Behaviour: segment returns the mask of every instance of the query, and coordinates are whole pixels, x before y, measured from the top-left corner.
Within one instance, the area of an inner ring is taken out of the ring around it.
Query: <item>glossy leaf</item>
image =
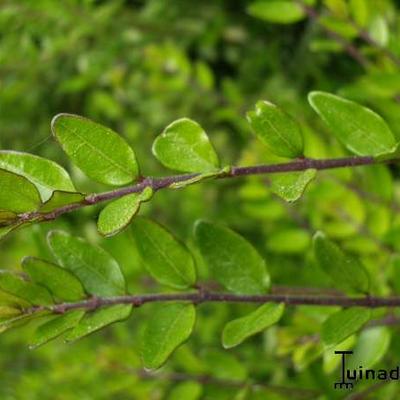
[[[201,126],[196,122],[187,118],[182,118],[170,124],[155,140],[153,146],[153,153],[162,164],[167,167],[175,170],[187,172],[212,172],[218,169],[219,165],[218,157],[207,135]]]
[[[54,190],[75,191],[74,186],[68,174],[61,166],[54,162],[38,156],[27,153],[14,151],[8,151],[2,150],[0,153],[0,168],[10,171],[25,177],[35,185],[39,191],[42,199],[44,201],[48,200]]]
[[[85,198],[84,194],[77,192],[72,192],[58,191],[58,190],[53,192],[50,198],[40,207],[39,211],[42,213],[47,213],[64,206],[69,205],[75,204],[83,202]]]
[[[100,309],[87,314],[67,335],[65,339],[67,342],[74,341],[79,339],[103,328],[113,323],[127,319],[130,315],[132,310],[132,306],[128,304],[120,304]]]
[[[70,311],[62,315],[59,315],[46,322],[38,327],[35,332],[31,341],[30,349],[33,349],[43,345],[52,340],[63,334],[76,326],[85,314],[85,311],[81,310],[73,310],[75,311]]]
[[[364,267],[359,260],[346,254],[334,243],[328,239],[326,237],[322,232],[317,232],[314,236],[313,240],[314,244],[314,252],[316,260],[319,265],[324,272],[329,275],[335,288],[351,292],[356,292],[367,293],[369,289],[370,283],[369,275]]]
[[[377,114],[371,110],[361,105],[332,94],[324,92],[311,92],[308,98],[311,105],[324,121],[339,141],[355,154],[362,156],[379,156],[394,152],[397,146],[397,142],[392,132],[384,120]]]
[[[222,336],[222,343],[225,348],[231,348],[240,344],[249,337],[262,331],[279,321],[283,313],[285,308],[284,304],[267,303],[256,309],[256,310],[245,316],[231,321],[225,325]]]
[[[0,209],[10,211],[17,213],[22,213],[37,210],[42,202],[38,191],[34,185],[29,180],[22,176],[2,169],[0,169]]]
[[[252,245],[241,236],[228,228],[204,221],[198,221],[195,226],[195,237],[201,253],[209,268],[213,276],[227,289],[236,293],[251,294],[257,294],[264,293],[269,286],[269,276],[267,272],[265,262]]]
[[[81,282],[87,293],[94,295],[108,297],[106,296],[113,296],[125,294],[125,280],[118,264],[109,254],[99,247],[90,244],[82,239],[71,236],[64,232],[60,231],[51,231],[48,236],[48,242],[51,249],[59,264],[73,273]]]
[[[298,123],[289,115],[275,105],[266,101],[258,101],[255,107],[255,111],[248,111],[247,118],[254,132],[269,148],[273,153],[281,157],[294,158],[299,157],[303,155],[303,137]]]
[[[357,307],[342,310],[331,315],[324,322],[321,329],[321,336],[322,340],[326,346],[334,346],[358,331],[370,319],[371,313],[369,309]]]
[[[121,136],[110,129],[85,118],[76,115],[64,114],[58,114],[52,121],[52,131],[66,153],[79,168],[89,177],[101,183],[112,185],[122,185],[130,183],[137,178],[139,171],[134,152]]]
[[[7,271],[0,271],[0,289],[4,291],[22,299],[34,305],[46,305],[54,303],[52,297],[50,294],[45,288],[36,284],[25,280]]]
[[[258,0],[252,3],[251,3],[247,10],[249,14],[253,16],[269,22],[283,24],[289,24],[297,22],[301,20],[306,16],[300,4],[298,4],[292,1],[284,0],[272,0],[264,1]]]
[[[303,194],[306,188],[312,180],[314,180],[317,171],[314,169],[309,169],[309,170],[297,172],[270,175],[271,185],[271,189],[274,193],[278,195],[288,202],[293,202],[298,200]]]
[[[196,280],[196,274],[193,257],[186,247],[162,226],[148,219],[142,218],[137,218],[132,226],[133,236],[138,250],[144,265],[154,278],[160,283],[174,288],[181,289],[192,286]]]
[[[132,220],[139,210],[141,203],[150,200],[153,194],[152,188],[146,187],[142,193],[133,193],[120,198],[107,205],[100,213],[97,225],[100,233],[105,236],[112,236],[118,233],[125,228]]]
[[[142,349],[142,358],[145,369],[156,369],[162,366],[176,348],[181,344],[188,339],[192,332],[195,321],[195,308],[192,304],[172,303],[157,306],[155,312],[151,315],[146,327],[143,338]]]
[[[62,300],[74,302],[85,297],[84,290],[79,280],[67,270],[50,262],[33,257],[25,257],[22,262],[22,267],[29,275],[33,282],[45,287],[57,298]]]

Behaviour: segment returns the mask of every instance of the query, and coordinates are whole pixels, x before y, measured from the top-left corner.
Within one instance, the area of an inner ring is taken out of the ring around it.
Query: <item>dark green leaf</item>
[[[251,313],[243,317],[233,320],[226,324],[223,331],[222,340],[223,346],[226,348],[234,347],[240,344],[249,337],[262,331],[279,321],[282,316],[285,307],[283,303],[280,304],[268,303],[261,306]]]
[[[54,134],[67,154],[80,169],[89,177],[101,183],[112,185],[122,185],[130,183],[137,178],[139,172],[135,155],[132,149],[125,141],[122,137],[110,129],[85,118],[76,115],[64,114],[59,114],[52,120],[52,130]]]
[[[17,213],[22,213],[37,210],[42,202],[38,191],[34,185],[29,180],[22,176],[2,169],[0,169],[0,209],[10,211]]]
[[[7,271],[0,271],[0,289],[4,291],[22,299],[34,305],[46,305],[54,303],[52,297],[50,294],[45,288],[31,282],[25,280]]]
[[[76,301],[85,297],[84,290],[79,280],[67,270],[49,262],[33,257],[25,257],[22,262],[22,267],[31,277],[32,281],[47,288],[56,298],[67,301]]]
[[[397,146],[397,142],[392,132],[384,120],[377,114],[371,110],[361,105],[332,94],[324,92],[311,92],[308,98],[311,105],[332,131],[336,138],[351,151],[356,154],[362,156],[379,156],[394,152]]]
[[[195,235],[198,246],[204,259],[207,263],[212,274],[225,288],[236,293],[251,294],[257,294],[264,293],[269,286],[269,276],[267,272],[265,263],[253,246],[242,237],[230,229],[204,221],[198,221],[195,226]]]
[[[186,247],[180,242],[168,231],[160,225],[148,219],[142,218],[137,218],[132,226],[133,234],[137,248],[141,256],[144,265],[155,279],[162,284],[170,286],[174,288],[182,289],[194,285],[196,278],[196,274],[193,257]]]
[[[205,132],[201,126],[196,122],[186,118],[182,118],[170,124],[155,140],[153,146],[153,153],[160,162],[166,167],[177,170],[187,172],[211,172],[217,170],[219,166],[218,157]]]
[[[106,206],[100,213],[97,225],[100,233],[105,236],[112,236],[118,233],[126,227],[132,220],[139,210],[141,203],[150,200],[153,194],[153,191],[151,187],[147,187],[140,193],[132,193],[114,201]]]
[[[157,306],[156,311],[152,313],[145,329],[142,346],[142,358],[145,369],[156,369],[162,366],[176,348],[181,344],[188,339],[192,332],[195,321],[195,308],[192,304],[172,303]]]
[[[322,232],[317,232],[314,236],[313,240],[314,244],[314,251],[316,260],[319,265],[331,279],[336,288],[342,289],[346,291],[355,292],[368,293],[370,282],[369,276],[365,268],[358,259],[345,254],[337,245],[328,239],[326,237]]]
[[[44,201],[48,200],[54,190],[75,191],[74,186],[67,172],[59,165],[52,161],[28,153],[12,151],[4,151],[0,151],[0,168],[4,169],[25,177],[35,185],[40,192],[42,200]]]
[[[132,306],[128,304],[120,304],[100,309],[87,314],[86,315],[73,330],[68,333],[66,337],[66,342],[74,341],[79,339],[103,328],[113,323],[127,319],[130,315],[132,310]]]
[[[326,346],[334,346],[358,331],[370,318],[371,314],[370,310],[365,308],[356,307],[354,308],[344,309],[329,316],[324,322],[321,329],[321,336],[322,340]]]
[[[303,155],[303,137],[298,123],[289,115],[273,104],[266,101],[259,101],[256,105],[255,111],[248,111],[247,118],[255,134],[270,148],[271,152],[281,157],[294,158],[299,157]]]
[[[249,14],[253,16],[272,23],[289,24],[297,22],[301,20],[306,16],[300,4],[297,4],[296,2],[285,0],[274,0],[262,1],[258,0],[252,3],[251,3],[247,10]]]
[[[51,231],[48,236],[48,241],[51,249],[58,262],[65,268],[71,271],[81,282],[87,293],[94,295],[108,297],[106,296],[113,296],[125,294],[125,280],[118,264],[109,254],[99,247],[90,244],[82,239],[71,236],[64,232],[58,231]]]
[[[43,345],[59,336],[73,328],[77,325],[84,315],[86,311],[80,310],[73,310],[75,311],[70,311],[62,315],[58,315],[45,323],[41,325],[37,328],[31,341],[30,349],[33,349]]]

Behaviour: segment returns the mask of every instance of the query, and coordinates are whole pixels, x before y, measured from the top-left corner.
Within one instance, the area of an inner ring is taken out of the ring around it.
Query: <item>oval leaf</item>
[[[308,100],[311,105],[332,131],[336,138],[352,152],[361,156],[379,156],[394,152],[397,146],[397,142],[392,132],[384,120],[377,114],[371,110],[361,105],[332,94],[318,91],[309,93]]]
[[[76,301],[85,297],[84,290],[79,280],[67,270],[52,263],[33,257],[25,257],[22,262],[23,269],[28,273],[32,280],[34,282],[47,288],[56,298],[67,301]]]
[[[80,280],[87,293],[94,295],[107,297],[121,295],[125,293],[125,280],[118,264],[109,254],[99,247],[90,244],[82,239],[71,236],[64,232],[58,231],[51,231],[48,236],[48,243],[53,253],[60,265],[69,270]]]
[[[182,118],[170,124],[156,139],[153,144],[153,153],[160,162],[168,168],[186,172],[211,172],[217,170],[219,166],[218,157],[205,132],[201,126],[196,122],[187,118]]]
[[[251,111],[247,113],[247,118],[255,134],[270,148],[271,152],[281,157],[294,158],[299,157],[303,155],[303,137],[298,123],[289,115],[275,105],[265,101],[259,101],[256,105],[255,111]]]
[[[370,282],[369,276],[365,268],[358,259],[347,255],[334,243],[328,239],[326,237],[322,232],[317,232],[314,236],[313,240],[314,244],[314,252],[316,260],[319,265],[324,272],[329,275],[336,288],[337,288],[350,292],[368,293]]]
[[[29,180],[22,176],[2,169],[0,169],[0,209],[10,211],[17,213],[22,213],[37,210],[41,203],[41,199],[37,189]]]
[[[57,316],[48,321],[37,328],[32,339],[30,347],[32,349],[36,348],[45,344],[63,334],[76,326],[84,315],[86,311],[80,310],[74,310],[62,315]]]
[[[54,190],[75,191],[74,186],[68,174],[61,166],[54,162],[38,156],[27,153],[14,151],[6,151],[2,150],[0,153],[0,168],[10,171],[25,177],[30,181],[35,184],[41,195],[42,201],[48,200]]]
[[[268,303],[261,306],[251,313],[241,318],[231,321],[225,325],[222,336],[222,343],[225,348],[231,348],[240,344],[249,337],[262,331],[279,321],[284,311],[285,306],[282,302],[281,304]]]
[[[181,344],[188,339],[192,332],[195,321],[195,307],[191,304],[174,303],[170,304],[158,305],[155,312],[151,316],[147,324],[144,334],[142,346],[142,358],[145,369],[156,369],[162,366],[176,348]]]
[[[269,286],[269,276],[267,272],[265,262],[252,245],[239,235],[230,229],[204,221],[198,221],[195,226],[195,238],[204,259],[208,265],[211,273],[225,288],[236,293],[249,294],[259,294],[264,293]]]
[[[141,203],[150,200],[153,194],[152,188],[146,187],[142,193],[132,193],[114,201],[107,205],[100,213],[97,225],[100,233],[105,236],[112,236],[123,230],[132,220],[139,210]]]
[[[299,21],[305,17],[305,13],[300,4],[298,4],[292,1],[284,0],[277,0],[259,1],[259,0],[250,4],[247,10],[249,14],[253,16],[269,22],[283,24],[289,24],[294,23]]]
[[[134,152],[121,136],[110,129],[85,118],[76,115],[64,114],[58,114],[52,121],[52,131],[66,153],[79,168],[89,177],[101,183],[112,185],[122,185],[130,183],[137,178],[139,172]]]
[[[127,319],[130,315],[132,310],[132,305],[128,304],[120,304],[100,309],[87,314],[70,333],[68,333],[65,339],[67,342],[74,341],[79,339],[103,328],[113,323]]]
[[[143,262],[146,268],[157,281],[164,285],[170,286],[174,288],[181,289],[193,286],[196,280],[196,274],[193,257],[186,247],[162,226],[148,219],[138,217],[132,226],[134,240]]]
[[[355,307],[342,310],[331,315],[324,321],[321,330],[321,336],[322,340],[326,346],[334,346],[343,341],[356,332],[370,319],[371,313],[369,309]]]

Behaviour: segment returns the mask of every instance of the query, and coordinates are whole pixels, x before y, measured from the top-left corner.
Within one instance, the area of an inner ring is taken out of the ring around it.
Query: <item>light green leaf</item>
[[[237,357],[233,353],[217,349],[207,348],[202,354],[202,359],[206,366],[206,371],[213,376],[218,379],[225,380],[230,379],[228,380],[245,381],[248,374],[247,369],[243,362],[239,361]]]
[[[8,271],[0,271],[0,289],[4,291],[22,299],[34,305],[46,305],[54,303],[52,297],[50,294],[45,288],[23,279]]]
[[[299,228],[286,228],[277,230],[267,238],[267,248],[272,252],[280,254],[296,254],[304,252],[308,249],[311,239],[309,231]]]
[[[63,148],[66,153],[79,168],[89,177],[101,183],[112,185],[122,185],[130,183],[137,178],[139,171],[134,152],[121,136],[110,129],[85,118],[76,115],[64,114],[58,114],[52,121],[52,131]]]
[[[200,400],[203,391],[200,383],[193,381],[186,381],[175,385],[171,391],[168,395],[167,400]]]
[[[151,187],[147,187],[140,193],[135,193],[129,194],[110,203],[100,213],[97,226],[100,233],[105,236],[112,236],[118,233],[131,223],[134,216],[138,213],[141,203],[150,200],[153,194],[153,191]]]
[[[99,247],[88,243],[82,239],[71,236],[64,232],[60,231],[51,231],[48,236],[48,242],[51,249],[58,262],[65,268],[71,271],[81,282],[87,293],[94,295],[107,297],[121,295],[125,294],[125,280],[118,264],[109,254]]]
[[[324,272],[329,275],[336,288],[351,292],[367,293],[370,286],[370,278],[365,268],[359,260],[346,254],[334,243],[328,239],[326,237],[322,232],[317,232],[314,236],[313,240],[314,246],[314,252],[316,260],[319,265]]]
[[[369,309],[357,307],[342,310],[331,315],[325,320],[321,328],[321,338],[326,346],[334,346],[358,331],[370,319],[371,313]]]
[[[37,210],[41,203],[39,192],[33,184],[29,180],[22,176],[2,169],[0,169],[0,209],[10,211],[17,213],[22,213]]]
[[[174,182],[170,185],[167,187],[174,189],[180,189],[193,184],[198,183],[205,180],[210,179],[217,177],[220,173],[220,171],[215,171],[217,172],[212,172],[204,173],[197,175],[192,178],[183,180],[183,181],[178,182]]]
[[[193,329],[195,321],[195,308],[192,304],[172,303],[168,304],[158,305],[156,309],[152,314],[148,322],[144,333],[141,353],[144,366],[147,369],[156,369],[162,366],[177,347],[189,338]]]
[[[286,0],[273,0],[263,1],[257,0],[249,5],[247,12],[252,16],[269,22],[283,24],[289,24],[297,22],[301,20],[305,17],[305,13],[300,4],[298,4],[295,2]]]
[[[8,151],[2,150],[0,153],[0,168],[4,169],[25,177],[35,185],[40,193],[43,202],[44,201],[48,200],[54,190],[75,191],[74,186],[68,174],[61,166],[54,162],[38,156],[27,153],[14,151]]]
[[[81,203],[85,200],[84,194],[77,192],[72,192],[58,191],[58,190],[53,192],[50,198],[40,207],[39,212],[43,213],[47,213],[52,211],[56,209],[67,205]]]
[[[21,314],[21,310],[17,308],[9,306],[10,305],[0,305],[0,322],[3,322],[16,317]]]
[[[38,347],[43,345],[54,339],[73,328],[77,325],[84,315],[86,311],[80,310],[73,310],[75,311],[70,311],[62,315],[59,315],[46,322],[38,327],[35,332],[32,339],[30,347],[32,349],[38,348]]]
[[[145,267],[157,281],[164,285],[179,289],[183,289],[192,286],[196,280],[196,272],[193,257],[186,247],[162,226],[146,218],[137,218],[132,226],[133,236],[138,250]]]
[[[280,304],[268,303],[261,306],[246,316],[231,321],[225,325],[222,336],[222,341],[224,348],[231,348],[240,344],[249,337],[262,331],[279,321],[284,311],[285,307],[283,303]]]
[[[293,202],[298,200],[303,194],[308,184],[315,178],[317,170],[313,169],[308,169],[310,170],[296,172],[277,174],[272,174],[270,177],[271,185],[271,189],[274,193],[278,195],[288,202]]]
[[[248,111],[247,118],[255,134],[268,146],[272,153],[281,157],[294,158],[299,157],[303,155],[303,137],[298,123],[289,115],[275,105],[266,101],[258,101],[255,107],[255,111]]]
[[[377,114],[371,110],[359,104],[329,93],[316,91],[310,93],[308,97],[309,102],[313,108],[320,116],[331,130],[338,140],[352,152],[361,156],[379,156],[394,152],[396,150],[397,142],[392,132],[384,120]]]
[[[132,305],[128,304],[121,304],[103,308],[86,314],[86,315],[73,330],[68,333],[65,339],[68,342],[77,340],[92,333],[101,329],[110,324],[127,319],[130,315],[132,310]]]
[[[386,326],[376,326],[363,330],[359,336],[356,346],[355,346],[353,355],[349,356],[346,361],[346,367],[349,369],[353,369],[357,368],[361,365],[366,369],[372,368],[374,366],[385,356],[389,348],[391,340],[391,331]]]
[[[33,257],[25,257],[22,262],[23,269],[28,273],[32,280],[34,282],[47,288],[56,298],[67,301],[76,301],[85,297],[84,290],[79,280],[67,270],[50,262]]]
[[[202,255],[208,266],[213,276],[227,289],[236,293],[251,294],[257,294],[264,293],[268,288],[270,283],[269,276],[267,272],[265,262],[252,245],[241,236],[228,228],[204,221],[198,221],[195,225],[194,231],[196,240]]]
[[[207,135],[201,126],[196,122],[187,118],[182,118],[171,123],[154,141],[152,150],[157,159],[166,167],[180,171],[189,172],[212,172],[218,169],[219,165],[218,157]]]

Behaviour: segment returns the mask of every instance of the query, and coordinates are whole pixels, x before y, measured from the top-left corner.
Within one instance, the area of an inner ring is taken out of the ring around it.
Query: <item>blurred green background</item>
[[[306,141],[306,156],[324,158],[347,154],[307,105],[307,93],[311,90],[326,90],[358,100],[381,114],[400,137],[399,72],[400,40],[399,7],[395,1],[344,0],[306,1],[320,16],[311,18],[304,12],[292,18],[289,12],[270,17],[261,6],[272,1],[236,0],[173,1],[18,0],[0,1],[0,148],[25,151],[51,158],[69,169],[78,189],[88,192],[108,189],[92,183],[66,159],[50,133],[50,119],[59,112],[78,113],[115,129],[134,147],[144,175],[160,176],[168,174],[151,155],[151,143],[167,124],[180,117],[190,117],[203,125],[225,165],[249,165],[277,160],[252,135],[244,115],[260,98],[279,104],[300,121]],[[231,351],[224,351],[219,341],[223,324],[252,306],[202,305],[194,334],[157,376],[146,376],[141,370],[137,345],[146,315],[151,314],[151,304],[135,311],[129,321],[113,326],[70,346],[58,341],[32,352],[26,345],[32,325],[0,336],[0,399],[227,399],[344,398],[331,387],[338,374],[337,363],[324,353],[315,330],[332,310],[304,307],[289,310],[282,323]],[[374,293],[385,295],[399,292],[400,236],[398,167],[380,166],[320,173],[299,202],[286,203],[272,192],[266,177],[221,181],[192,186],[182,190],[161,191],[141,212],[163,223],[192,247],[192,227],[195,220],[205,218],[225,223],[248,238],[265,257],[277,291],[280,287],[328,289],[329,285],[310,257],[310,237],[320,228],[352,253],[361,257],[374,278]],[[47,231],[59,226],[99,244],[113,254],[121,264],[132,293],[163,291],[143,270],[128,231],[110,239],[101,239],[96,230],[97,208],[90,208],[67,215],[58,221],[21,230],[0,243],[1,268],[18,269],[21,257],[29,255],[49,256],[45,239]],[[379,340],[367,342],[374,352],[370,363],[389,366],[400,361],[400,343],[397,327],[376,327]],[[348,54],[337,36],[355,46],[369,64],[363,66]],[[381,399],[398,398],[398,388],[392,382],[373,393]],[[207,282],[207,271],[199,259],[200,277]],[[362,38],[363,30],[375,41],[372,45]],[[197,379],[208,375],[223,383]],[[361,342],[355,336],[349,346],[355,347]],[[243,383],[231,385],[230,379]],[[182,384],[179,374],[186,374]]]

